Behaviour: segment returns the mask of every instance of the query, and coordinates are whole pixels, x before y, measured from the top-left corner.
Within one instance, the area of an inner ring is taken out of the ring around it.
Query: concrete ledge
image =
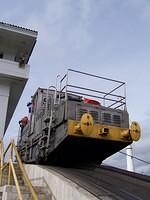
[[[17,62],[12,61],[3,59],[0,59],[0,77],[10,78],[15,79],[28,79],[29,75],[29,65],[27,64],[23,67],[19,67],[19,63]]]
[[[52,200],[97,200],[97,198],[95,197],[87,191],[80,187],[79,186],[68,179],[57,173],[52,170],[48,169],[49,170],[44,169],[37,165],[29,165],[25,164],[24,166],[28,175],[32,182],[34,186],[46,186],[48,187],[52,197]]]

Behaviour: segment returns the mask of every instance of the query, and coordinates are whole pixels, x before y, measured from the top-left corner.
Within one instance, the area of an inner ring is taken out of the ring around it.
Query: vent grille
[[[89,111],[88,109],[81,108],[78,110],[77,111],[76,119],[79,120],[80,120],[82,116],[84,113],[88,113],[91,114],[95,122],[99,122],[99,116],[98,111],[94,111],[94,110]]]
[[[80,120],[83,114],[88,112],[86,109],[80,108],[77,113],[77,120]]]
[[[118,115],[113,115],[113,123],[116,124],[120,124],[121,122],[120,116]]]
[[[99,118],[98,113],[97,111],[90,111],[89,113],[91,114],[95,122],[98,122]]]
[[[111,123],[111,114],[107,113],[102,113],[102,121],[106,123]]]
[[[108,124],[120,127],[122,122],[121,120],[122,118],[120,114],[119,116],[119,113],[108,112],[102,111],[101,114],[99,110],[94,110],[83,108],[80,107],[80,108],[76,110],[76,120],[80,121],[83,114],[87,113],[91,114],[95,123],[101,123]]]

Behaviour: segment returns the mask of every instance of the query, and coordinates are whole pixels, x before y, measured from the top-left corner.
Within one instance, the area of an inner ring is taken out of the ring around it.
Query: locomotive
[[[129,117],[126,106],[126,101],[125,84],[124,82],[92,74],[71,69],[68,69],[66,74],[61,78],[57,75],[57,82],[56,86],[51,86],[45,89],[39,87],[32,97],[31,106],[31,113],[29,117],[29,121],[22,127],[18,136],[17,147],[20,155],[23,162],[28,163],[37,163],[69,166],[83,163],[100,164],[103,160],[124,148],[140,138],[140,127],[138,123],[134,121],[129,127]],[[70,77],[72,76],[74,82],[70,84]],[[85,83],[89,83],[89,87],[85,87]],[[95,86],[98,88],[102,87],[102,89],[90,88]],[[109,87],[105,84],[101,82],[109,83]],[[79,78],[82,81],[79,83]]]

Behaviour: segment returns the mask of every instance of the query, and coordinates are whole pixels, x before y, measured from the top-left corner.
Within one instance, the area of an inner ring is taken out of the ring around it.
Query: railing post
[[[15,171],[13,163],[11,159],[10,158],[9,164],[12,170],[12,172],[14,179],[17,191],[19,199],[19,200],[23,200],[22,196],[19,185],[17,177]]]
[[[13,146],[16,157],[20,168],[22,172],[24,178],[31,193],[34,200],[38,200],[37,194],[36,193],[31,183],[29,178],[28,177],[23,165],[17,150],[15,145],[13,142]]]
[[[2,169],[0,167],[0,186],[2,186]]]
[[[13,155],[15,154],[17,160],[24,179],[25,180],[30,191],[34,200],[38,200],[38,197],[27,175],[21,160],[19,154],[15,145],[14,140],[11,141],[7,147],[5,151],[4,152],[3,142],[0,138],[0,187],[2,184],[2,179],[3,171],[8,165],[8,175],[7,182],[10,186],[11,176],[13,176],[17,191],[19,200],[23,200],[19,184],[15,170],[13,162]],[[10,154],[8,155],[12,158],[10,158],[8,163],[7,161],[4,165],[4,160],[5,156],[8,151],[9,150],[10,150]]]
[[[2,186],[2,167],[0,167],[0,186]]]
[[[13,162],[13,142],[11,145],[11,154],[10,155]]]
[[[8,174],[8,185],[10,185],[11,173],[11,167],[9,163],[9,167],[8,165],[9,169]]]

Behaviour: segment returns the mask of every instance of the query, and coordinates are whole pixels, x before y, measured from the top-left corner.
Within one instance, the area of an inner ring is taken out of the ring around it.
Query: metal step
[[[2,189],[3,193],[2,194],[2,198],[5,198],[5,200],[17,200],[18,198],[17,191],[15,186],[11,186],[7,185],[5,186],[3,186]],[[34,187],[37,193],[39,200],[52,200],[52,198],[48,191],[45,187],[43,187],[37,186],[39,187]],[[28,200],[32,200],[32,198],[31,194],[26,186],[22,186],[20,187],[21,191],[21,192],[23,199]]]

